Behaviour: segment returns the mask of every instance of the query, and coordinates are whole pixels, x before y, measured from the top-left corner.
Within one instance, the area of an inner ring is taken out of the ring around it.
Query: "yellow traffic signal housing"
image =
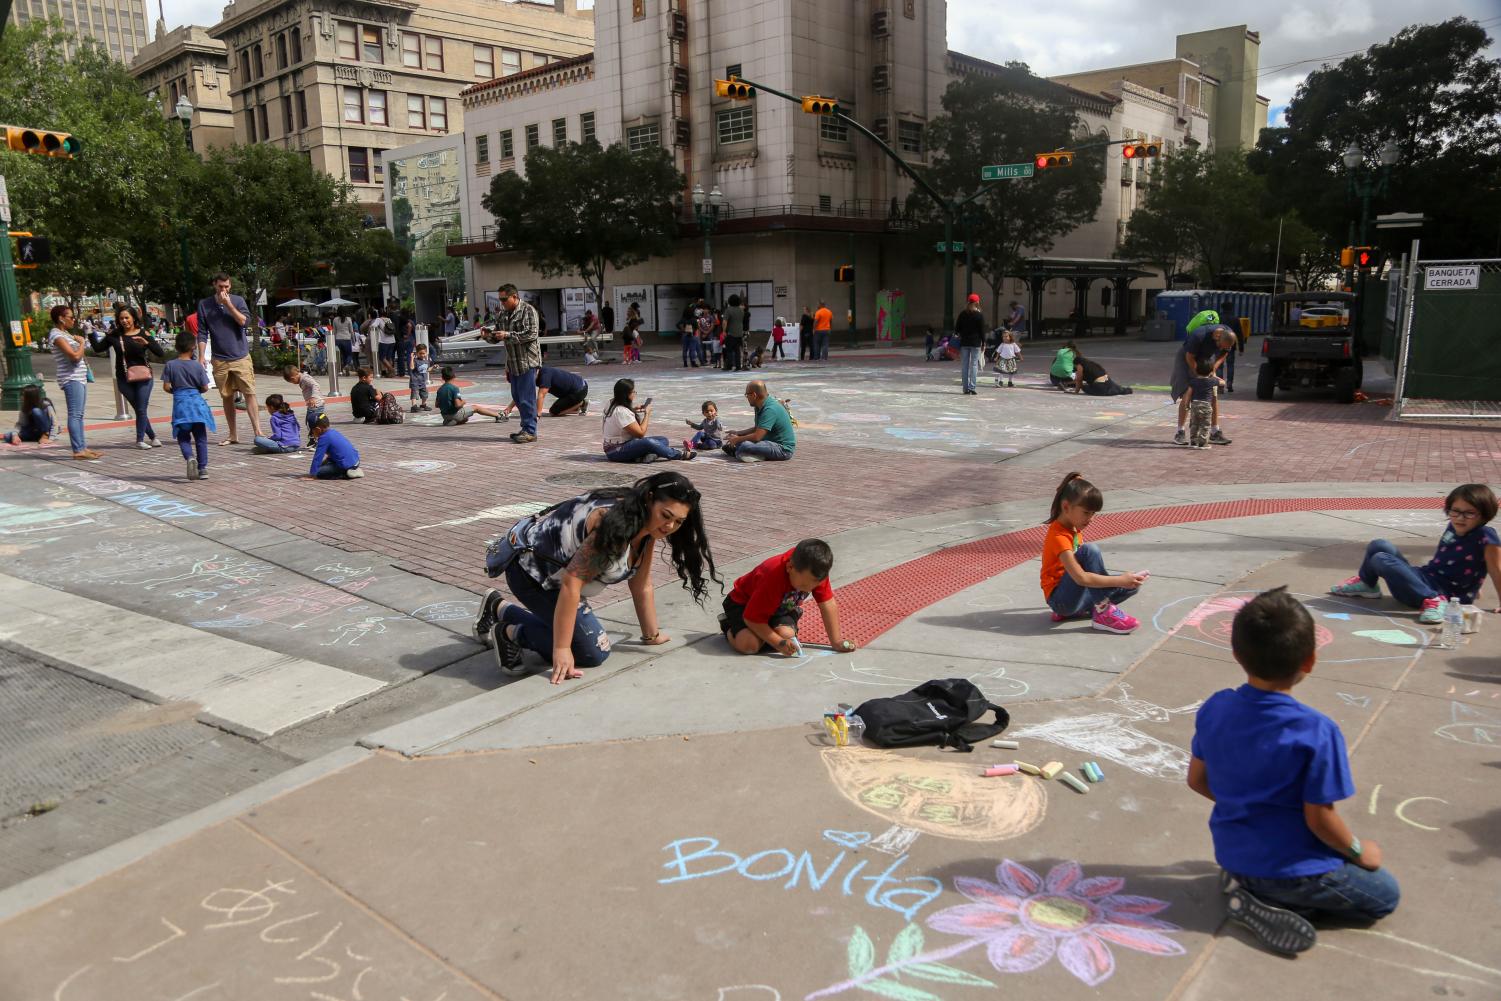
[[[1355,248],[1351,247],[1346,247],[1341,249],[1340,253],[1339,264],[1341,268],[1348,268],[1353,266],[1355,255]]]
[[[1125,159],[1151,158],[1159,156],[1160,146],[1156,143],[1127,143],[1122,148],[1122,154]]]
[[[732,78],[727,80],[719,79],[715,80],[716,93],[719,97],[737,100],[747,100],[755,97],[755,88],[736,79]]]
[[[1073,151],[1066,151],[1061,150],[1036,154],[1035,167],[1040,170],[1050,168],[1071,166],[1075,155]]]
[[[6,147],[12,151],[44,155],[66,159],[70,159],[81,154],[81,142],[69,133],[13,126],[0,126],[4,130]]]
[[[836,100],[814,95],[815,96],[804,96],[801,103],[802,109],[805,113],[821,115],[832,115],[840,109]]]

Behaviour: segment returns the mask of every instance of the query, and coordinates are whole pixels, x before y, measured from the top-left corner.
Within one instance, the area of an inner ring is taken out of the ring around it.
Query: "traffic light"
[[[720,97],[736,100],[748,100],[754,98],[756,92],[755,88],[736,79],[732,78],[727,80],[715,79],[716,94]]]
[[[1361,269],[1379,270],[1384,261],[1384,255],[1380,249],[1369,247],[1354,248],[1355,266]]]
[[[1354,266],[1355,248],[1351,247],[1346,247],[1341,249],[1340,253],[1339,264],[1341,268],[1348,268]]]
[[[802,110],[806,113],[826,116],[835,114],[840,109],[836,100],[817,96],[805,96],[802,100]]]
[[[855,270],[853,265],[841,265],[836,267],[835,272],[835,279],[836,283],[852,283],[855,279]]]
[[[1125,159],[1151,158],[1159,156],[1159,147],[1157,143],[1147,142],[1149,143],[1127,143],[1122,148],[1122,154]]]
[[[1073,151],[1064,151],[1060,150],[1036,154],[1035,165],[1038,170],[1056,167],[1067,167],[1071,166],[1075,155]]]
[[[0,126],[4,129],[7,148],[13,151],[51,156],[66,159],[70,159],[81,154],[81,142],[69,133],[11,126]]]

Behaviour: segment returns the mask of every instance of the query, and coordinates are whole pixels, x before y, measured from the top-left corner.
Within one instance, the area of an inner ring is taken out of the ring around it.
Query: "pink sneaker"
[[[1092,623],[1094,629],[1125,635],[1134,632],[1139,626],[1138,620],[1124,613],[1116,605],[1110,604],[1104,612],[1096,612],[1093,616]]]
[[[1058,623],[1074,619],[1086,617],[1087,613],[1082,613],[1070,616],[1065,616],[1055,612],[1051,612],[1051,619],[1053,623]]]
[[[692,452],[694,449],[691,438],[685,438],[683,441],[683,447],[685,451]]]

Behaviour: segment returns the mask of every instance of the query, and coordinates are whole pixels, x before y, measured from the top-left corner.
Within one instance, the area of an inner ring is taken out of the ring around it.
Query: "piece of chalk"
[[[1016,764],[1007,764],[1003,765],[997,765],[986,769],[982,774],[985,777],[994,777],[1012,775],[1017,773],[1019,769]]]
[[[1103,782],[1103,774],[1097,763],[1091,761],[1082,766],[1087,778],[1092,782]]]
[[[1088,787],[1081,781],[1071,773],[1067,771],[1061,771],[1058,775],[1058,780],[1067,785],[1071,788],[1080,793],[1088,793]]]
[[[1022,772],[1029,775],[1041,775],[1041,769],[1037,766],[1027,762],[1017,760],[1014,763],[1018,768]]]
[[[993,741],[991,746],[999,748],[1011,749],[1015,749],[1019,748],[1019,742],[1015,740],[998,739]]]
[[[1064,765],[1060,762],[1054,761],[1046,764],[1040,769],[1040,773],[1043,778],[1051,780],[1063,771]]]

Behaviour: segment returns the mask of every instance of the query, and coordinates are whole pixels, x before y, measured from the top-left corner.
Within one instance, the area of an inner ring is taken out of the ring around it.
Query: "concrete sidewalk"
[[[562,691],[535,676],[368,741],[419,755],[345,751],[162,832],[0,895],[0,979],[20,998],[302,998],[707,999],[759,1001],[815,997],[1236,999],[1309,993],[1394,998],[1501,994],[1491,887],[1501,872],[1501,805],[1489,780],[1501,719],[1494,622],[1450,651],[1392,602],[1346,602],[1324,596],[1376,534],[1426,552],[1432,545],[1432,514],[1419,510],[1306,514],[1144,530],[1108,541],[1110,559],[1155,567],[1138,634],[1125,638],[1047,624],[1035,595],[1035,566],[1021,566],[920,612],[853,657],[825,657],[833,678],[811,676],[813,665],[722,655],[717,639],[693,636],[689,609],[664,601],[664,625],[690,644],[662,657],[629,657]],[[1224,922],[1206,824],[1209,806],[1182,785],[1195,708],[1206,695],[1242,680],[1227,651],[1228,622],[1244,596],[1280,583],[1305,596],[1320,628],[1320,666],[1296,694],[1343,726],[1359,791],[1340,810],[1360,836],[1380,842],[1405,892],[1400,910],[1375,928],[1324,930],[1319,947],[1292,962],[1269,956]],[[1019,751],[834,749],[813,719],[831,704],[899,690],[953,666],[1010,708]],[[1010,759],[1100,763],[1107,779],[1084,795],[1032,778],[981,779],[982,765]]]

